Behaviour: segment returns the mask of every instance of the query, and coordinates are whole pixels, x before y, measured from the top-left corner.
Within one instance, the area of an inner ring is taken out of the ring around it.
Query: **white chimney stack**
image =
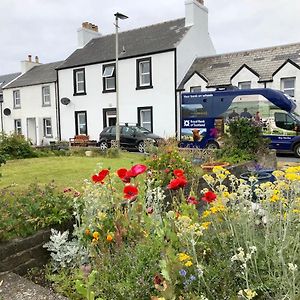
[[[204,6],[204,1],[202,0],[186,0],[185,3],[185,25],[186,27],[195,25],[200,24],[202,25],[200,26],[205,26],[205,29],[208,30],[208,11],[207,7]]]
[[[78,48],[82,48],[92,39],[100,37],[101,35],[98,31],[98,26],[94,24],[88,22],[84,22],[83,24],[82,22],[82,27],[77,30],[78,42]]]
[[[21,70],[22,74],[26,73],[28,71],[32,68],[37,65],[40,65],[38,56],[35,56],[35,62],[32,61],[32,55],[28,55],[28,60],[21,61]]]

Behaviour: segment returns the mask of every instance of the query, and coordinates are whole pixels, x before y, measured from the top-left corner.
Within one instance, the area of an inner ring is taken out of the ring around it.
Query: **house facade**
[[[23,74],[15,80],[3,88],[3,107],[4,111],[3,122],[3,128],[6,133],[16,133],[24,135],[34,145],[46,145],[50,142],[59,140],[59,135],[57,101],[58,101],[57,92],[57,82],[56,69],[62,62],[58,62],[47,64],[41,64],[37,61],[31,65],[31,59],[26,61],[27,69],[23,69]]]
[[[177,86],[196,57],[215,54],[215,50],[208,33],[208,11],[201,0],[186,0],[185,5],[185,18],[174,20],[128,31],[119,33],[119,109],[120,123],[137,123],[163,137],[175,136],[177,125]],[[61,129],[61,140],[67,140],[77,134],[84,134],[89,135],[91,139],[98,140],[99,134],[103,128],[116,123],[116,89],[115,66],[115,34],[98,37],[96,32],[96,36],[84,46],[78,49],[58,68],[60,125]],[[95,28],[94,24],[87,28],[85,23],[79,34],[86,28],[89,36]],[[85,39],[79,37],[80,42]],[[68,102],[61,99],[68,99]]]

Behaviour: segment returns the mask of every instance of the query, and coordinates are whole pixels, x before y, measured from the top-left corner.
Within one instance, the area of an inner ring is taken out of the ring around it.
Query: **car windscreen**
[[[300,123],[300,115],[298,113],[294,112],[291,114],[295,120],[299,123]]]
[[[145,128],[138,126],[133,126],[132,128],[136,133],[145,134],[150,134],[151,132]]]

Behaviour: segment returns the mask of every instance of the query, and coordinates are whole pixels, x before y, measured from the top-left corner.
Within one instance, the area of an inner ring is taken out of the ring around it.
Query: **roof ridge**
[[[186,18],[182,17],[180,18],[174,19],[166,21],[164,21],[157,23],[148,25],[135,28],[124,31],[120,31],[119,34],[125,33],[129,32],[146,28],[148,28],[156,26],[167,23],[171,22],[180,21],[178,20],[183,20]],[[106,37],[115,35],[115,33],[110,33],[112,34],[103,35],[99,37],[94,38],[91,40],[97,40]]]
[[[300,47],[300,42],[295,43],[283,44],[281,45],[271,46],[259,48],[244,50],[239,51],[227,52],[219,54],[202,57],[198,57],[197,60],[205,58],[207,58],[231,55],[235,54],[239,54],[250,52],[255,52],[263,50],[268,50],[276,48],[283,48],[288,46],[292,46],[299,45]]]

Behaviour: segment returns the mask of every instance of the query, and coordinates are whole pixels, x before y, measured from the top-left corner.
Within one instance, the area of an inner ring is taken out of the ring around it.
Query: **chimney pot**
[[[28,55],[28,61],[31,62],[32,62],[32,55]]]
[[[198,0],[199,3],[203,5],[204,5],[204,0]]]
[[[39,63],[39,57],[37,56],[35,56],[35,62],[38,63]]]

